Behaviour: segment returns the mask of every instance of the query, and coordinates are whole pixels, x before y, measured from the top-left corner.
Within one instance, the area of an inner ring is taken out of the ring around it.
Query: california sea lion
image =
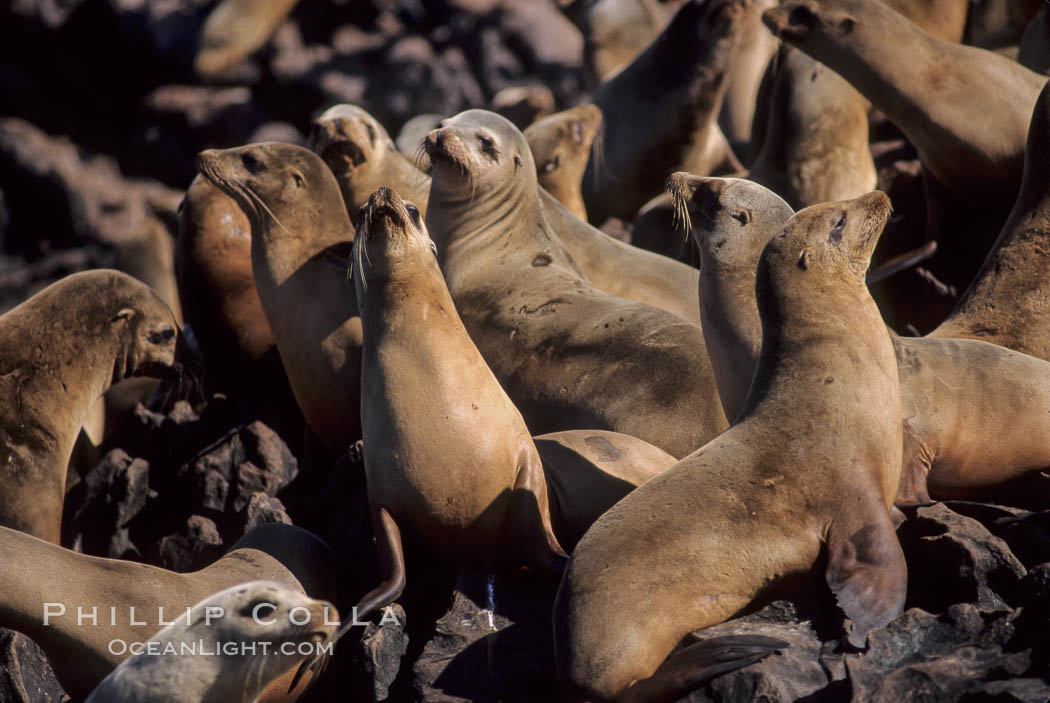
[[[340,104],[329,109],[315,120],[309,139],[309,147],[320,156],[336,176],[352,222],[373,191],[382,186],[390,187],[416,202],[422,214],[426,212],[426,195],[429,188],[429,177],[422,173],[410,159],[399,151],[387,132],[368,112],[354,105]]]
[[[676,456],[683,456],[723,429],[726,422],[717,400],[699,328],[662,310],[611,296],[591,286],[547,223],[540,204],[534,164],[524,136],[505,119],[485,111],[471,110],[445,121],[443,127],[430,133],[425,144],[434,168],[426,224],[434,239],[450,292],[473,340],[535,433],[571,429],[608,429],[643,439]]]
[[[601,110],[605,120],[605,146],[602,164],[589,163],[583,182],[583,194],[590,220],[598,225],[613,215],[627,221],[652,197],[659,193],[668,173],[678,170],[709,174],[721,168],[740,169],[716,120],[725,93],[727,72],[734,55],[735,38],[748,4],[754,0],[690,0],[679,10],[669,24],[644,52],[595,91],[593,101]]]
[[[763,16],[768,27],[781,38],[838,72],[893,121],[916,147],[924,167],[945,187],[958,196],[979,195],[983,200],[991,194],[1006,193],[1011,199],[1020,183],[1025,141],[1031,110],[1046,79],[1000,55],[929,36],[909,20],[882,3],[857,0],[787,0],[781,6],[766,11]]]
[[[900,472],[901,440],[899,385],[893,348],[878,311],[864,284],[864,269],[891,209],[885,195],[874,193],[852,201],[814,206],[794,216],[767,245],[762,255],[756,286],[762,319],[762,351],[754,382],[739,417],[725,433],[623,498],[589,529],[572,555],[555,602],[555,658],[558,674],[578,699],[632,701],[675,700],[709,674],[707,666],[715,663],[703,641],[667,658],[688,632],[724,621],[791,576],[812,573],[826,554],[826,581],[853,625],[850,642],[863,647],[868,632],[900,613],[906,593],[906,564],[889,515]],[[622,614],[642,611],[646,616],[625,619]],[[866,354],[855,353],[860,339]]]
[[[930,333],[928,337],[969,338],[980,339],[1050,361],[1050,276],[1047,272],[1050,265],[1050,237],[1050,82],[1037,100],[1030,124],[1022,184],[1013,209],[997,240],[974,281],[959,300],[949,317]]]
[[[1050,466],[1050,445],[1044,440],[1050,429],[1050,363],[981,341],[957,339],[904,338],[892,337],[898,363],[904,431],[903,465],[897,503],[929,502],[929,498],[992,498],[1029,472]],[[723,402],[746,395],[759,359],[759,316],[754,294],[748,296],[760,250],[777,220],[786,221],[791,211],[768,206],[773,194],[760,194],[761,186],[745,181],[703,178],[674,174],[671,186],[679,198],[691,199],[699,216],[693,231],[703,256],[701,281],[705,338]],[[1047,499],[1036,497],[1031,505],[1044,505]],[[728,418],[733,408],[726,406]]]
[[[249,411],[272,427],[293,447],[303,436],[304,423],[285,373],[271,330],[255,287],[251,263],[251,229],[249,221],[235,201],[199,174],[191,184],[179,208],[179,224],[176,248],[176,273],[182,306],[206,365],[206,390],[225,392],[240,400]],[[268,379],[260,385],[259,378]]]
[[[142,652],[123,661],[88,697],[85,703],[197,703],[208,700],[221,700],[230,703],[255,703],[270,683],[300,663],[331,640],[338,624],[338,613],[330,603],[311,599],[299,591],[279,582],[259,580],[235,585],[205,598],[149,639]]]
[[[331,451],[340,456],[360,435],[360,356],[361,330],[356,301],[346,285],[346,264],[354,235],[336,179],[323,161],[308,149],[275,141],[230,149],[202,151],[197,160],[200,172],[238,204],[251,223],[251,264],[255,287],[269,323],[294,395],[310,427]]]
[[[767,111],[767,125],[757,158],[749,173],[749,178],[773,190],[795,208],[858,197],[875,189],[877,176],[869,145],[868,112],[871,103],[838,74],[801,51],[786,46],[779,55],[774,74],[771,103]]]
[[[699,325],[699,314],[695,302],[698,274],[695,269],[613,239],[574,215],[541,187],[539,196],[548,223],[587,277],[599,290],[667,310]],[[360,108],[352,108],[338,113],[343,116],[320,119],[313,135],[314,147],[326,156],[340,183],[347,206],[353,218],[374,189],[389,183],[406,199],[414,203],[425,218],[431,179],[406,158],[400,156],[392,157],[385,149],[372,149],[367,125],[371,125],[381,144],[386,133],[378,123]],[[359,162],[352,168],[347,168],[346,154],[354,154]]]
[[[536,163],[539,185],[580,219],[586,221],[587,217],[581,191],[581,180],[591,154],[591,148],[602,124],[602,115],[599,107],[588,103],[546,117],[530,125],[523,132]]]
[[[752,122],[756,112],[756,105],[760,86],[769,63],[778,50],[779,42],[762,25],[761,14],[764,10],[776,4],[776,0],[757,0],[745,5],[746,12],[737,35],[737,45],[734,58],[729,67],[728,85],[719,117],[719,122],[734,151],[739,154],[753,154],[760,145],[751,145],[747,153],[752,132]]]
[[[655,0],[559,0],[560,7],[579,29],[584,39],[584,65],[590,84],[597,85],[636,58],[669,21],[672,13]]]
[[[967,22],[968,11],[972,2],[968,0],[882,0],[880,1],[913,22],[929,35],[951,42],[962,42]]]
[[[556,529],[561,527],[573,545],[592,522],[625,494],[675,462],[672,456],[633,437],[593,430],[555,433],[531,440],[524,421],[470,339],[453,304],[418,209],[387,188],[379,188],[359,215],[352,269],[363,324],[362,411],[368,493],[384,575],[381,585],[365,597],[355,612],[359,618],[398,597],[406,579],[403,539],[463,562],[555,566],[564,555]],[[548,485],[553,488],[554,506],[548,502]],[[418,389],[429,388],[421,403]]]
[[[131,376],[166,376],[175,364],[176,326],[171,311],[149,287],[127,275],[113,270],[97,270],[73,274],[55,283],[0,317],[0,387],[6,400],[0,412],[2,435],[0,523],[55,543],[59,542],[67,467],[78,434],[94,404],[111,385]]]
[[[270,524],[257,527],[237,542],[225,556],[199,572],[181,574],[145,564],[83,555],[0,526],[0,555],[5,566],[0,575],[0,626],[18,630],[33,639],[44,650],[62,687],[73,697],[84,697],[95,687],[129,654],[109,645],[115,640],[127,643],[145,640],[206,596],[239,583],[261,579],[276,581],[315,597],[329,599],[335,597],[335,584],[331,574],[335,556],[323,542],[306,531],[287,525]],[[287,694],[289,675],[280,689],[273,692]]]
[[[265,43],[292,11],[299,0],[272,0],[262,3],[251,0],[224,0],[209,13],[201,32],[198,52],[193,66],[200,76],[213,76],[237,65]]]

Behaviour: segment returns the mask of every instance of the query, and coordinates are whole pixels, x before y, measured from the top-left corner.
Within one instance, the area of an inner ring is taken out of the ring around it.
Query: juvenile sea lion
[[[279,582],[258,580],[235,585],[205,598],[149,639],[142,652],[123,661],[88,697],[85,703],[197,703],[208,700],[221,700],[230,703],[255,703],[270,683],[300,663],[333,638],[338,622],[338,613],[330,603],[311,599],[299,591]]]
[[[179,208],[179,224],[176,248],[176,270],[180,300],[206,365],[206,389],[231,394],[294,446],[302,437],[304,422],[293,395],[255,286],[251,264],[251,232],[249,220],[237,204],[203,176],[198,175],[191,184]],[[259,378],[268,379],[260,385]]]
[[[375,189],[385,186],[406,194],[415,202],[423,214],[426,210],[426,195],[429,188],[429,177],[420,171],[412,161],[399,150],[385,129],[368,112],[354,105],[340,104],[329,109],[315,120],[309,139],[309,147],[322,158],[335,175],[352,221]]]
[[[66,276],[0,317],[0,396],[6,399],[0,411],[2,438],[0,445],[0,524],[57,543],[61,533],[61,519],[67,470],[74,443],[94,404],[111,385],[131,376],[159,377],[170,374],[175,363],[176,327],[172,312],[149,287],[125,274],[111,270],[95,270]]]
[[[464,562],[528,564],[549,568],[564,556],[556,529],[562,527],[573,545],[596,517],[631,490],[676,461],[670,455],[633,437],[594,430],[552,433],[533,441],[521,416],[484,361],[457,314],[417,208],[386,188],[379,188],[359,215],[352,268],[363,323],[362,409],[368,494],[384,573],[381,585],[363,599],[356,612],[359,618],[398,597],[406,576],[403,540]],[[548,504],[548,486],[552,486],[555,506]],[[429,388],[423,403],[416,389]]]
[[[661,34],[630,64],[596,89],[592,101],[600,108],[605,120],[605,148],[602,163],[590,162],[582,183],[585,206],[592,222],[600,224],[613,215],[627,221],[652,197],[659,193],[668,173],[678,170],[709,174],[723,167],[730,170],[740,169],[716,120],[726,88],[728,69],[733,59],[736,37],[750,0],[692,0],[684,4]]]
[[[1030,124],[1022,184],[1012,211],[997,240],[974,281],[959,300],[949,317],[930,333],[928,337],[980,339],[1050,361],[1050,249],[1050,109],[1050,82],[1039,95]]]
[[[748,177],[774,191],[795,208],[858,197],[875,189],[877,175],[869,144],[868,113],[871,103],[838,74],[801,51],[785,46],[778,57],[763,143]]]
[[[581,191],[581,180],[591,154],[591,149],[602,122],[602,115],[599,107],[588,103],[546,117],[531,125],[523,132],[536,162],[539,185],[581,220],[586,221],[587,217]]]
[[[201,31],[198,53],[195,58],[194,67],[198,74],[205,77],[213,76],[237,65],[270,39],[273,34],[294,8],[299,0],[271,0],[261,4],[253,0],[224,0],[211,11]]]
[[[239,540],[224,557],[200,571],[182,574],[139,563],[83,555],[0,526],[0,553],[5,567],[0,574],[0,625],[23,632],[42,647],[65,691],[76,698],[85,697],[129,654],[109,645],[112,641],[137,642],[147,639],[204,597],[239,583],[262,579],[276,581],[315,597],[329,599],[336,595],[332,569],[335,557],[328,546],[307,531],[288,525],[271,524],[258,527]],[[302,690],[287,698],[289,677],[270,692],[285,694],[285,700],[295,700]]]
[[[251,224],[251,262],[253,279],[295,397],[309,425],[330,451],[339,456],[360,436],[360,356],[361,330],[356,300],[346,284],[346,266],[354,235],[336,179],[323,161],[308,149],[276,141],[223,150],[207,150],[197,155],[199,172],[236,202]]]
[[[678,457],[693,450],[725,427],[698,327],[664,311],[607,294],[590,285],[550,227],[541,208],[533,158],[522,134],[501,116],[472,109],[444,122],[443,127],[430,133],[424,145],[434,166],[426,224],[438,248],[439,259],[456,307],[475,343],[534,433],[572,429],[608,429],[643,439]]]
[[[541,187],[539,196],[548,223],[590,281],[598,289],[614,295],[644,303],[672,312],[699,325],[699,314],[695,302],[698,274],[695,269],[613,239],[574,215]],[[417,169],[406,157],[393,158],[383,149],[373,150],[364,125],[371,124],[376,135],[386,134],[375,120],[357,107],[342,113],[344,117],[321,121],[314,138],[315,147],[325,154],[341,185],[348,210],[353,218],[374,189],[388,183],[400,183],[404,189],[394,186],[402,196],[416,205],[422,216],[426,217],[431,178]],[[352,168],[345,168],[345,154],[357,154],[360,163]],[[340,130],[337,125],[351,119],[348,115],[357,115],[348,126]]]
[[[895,123],[915,146],[924,167],[946,188],[960,197],[979,195],[983,200],[993,194],[1005,193],[1012,199],[1021,179],[1025,139],[1032,107],[1046,79],[1000,55],[929,36],[909,20],[882,3],[857,0],[789,0],[763,13],[764,20],[773,33],[839,73]]]
[[[993,498],[1029,472],[1050,466],[1050,445],[1045,441],[1050,425],[1050,363],[982,341],[892,337],[898,363],[904,431],[903,465],[897,503],[929,502],[929,498]],[[770,226],[791,216],[788,210],[768,206],[772,193],[763,197],[757,184],[676,174],[671,185],[679,198],[691,198],[700,216],[693,233],[702,252],[703,316],[706,342],[727,415],[732,417],[731,401],[748,393],[759,358],[759,316],[754,294],[749,296],[760,249],[768,239]],[[1034,497],[1032,505],[1044,505],[1047,498]]]
[[[827,583],[853,625],[849,642],[862,647],[870,630],[884,624],[901,611],[906,593],[906,564],[888,513],[899,479],[901,448],[899,385],[892,343],[864,283],[864,270],[891,209],[885,194],[873,193],[852,201],[815,206],[796,214],[764,248],[756,285],[762,319],[762,352],[752,388],[738,419],[725,433],[625,497],[595,523],[576,547],[559,589],[554,612],[556,670],[576,700],[674,701],[711,673],[733,668],[711,643],[700,642],[668,657],[685,634],[726,620],[791,577],[812,574],[824,565]],[[622,614],[643,612],[645,617],[624,618]]]

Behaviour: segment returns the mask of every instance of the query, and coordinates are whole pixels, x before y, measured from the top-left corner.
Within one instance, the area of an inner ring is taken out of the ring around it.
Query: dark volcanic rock
[[[56,678],[43,652],[32,640],[17,632],[0,628],[0,703],[62,703],[69,700]]]
[[[141,459],[134,459],[121,449],[113,449],[102,459],[71,492],[67,500],[67,513],[65,543],[78,544],[85,553],[118,558],[139,558],[139,550],[131,543],[128,531],[129,523],[143,511],[150,495],[149,480],[149,464]]]
[[[192,515],[180,532],[163,537],[156,546],[157,563],[164,568],[179,572],[185,572],[201,569],[221,557],[225,550],[222,539],[214,522],[202,516]]]

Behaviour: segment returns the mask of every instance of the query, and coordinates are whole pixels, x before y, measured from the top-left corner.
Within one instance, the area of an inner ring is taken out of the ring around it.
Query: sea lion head
[[[413,203],[403,200],[396,191],[387,187],[381,187],[372,193],[367,202],[358,213],[354,246],[351,256],[351,272],[359,300],[366,300],[366,293],[371,286],[383,286],[396,272],[409,270],[411,263],[424,260],[436,267],[436,246],[430,238],[419,210]]]
[[[81,308],[77,315],[101,335],[114,338],[118,352],[114,363],[112,383],[131,376],[165,377],[172,375],[176,367],[177,325],[171,310],[149,286],[126,274],[113,270],[93,270],[72,275],[63,280],[63,296],[73,308]]]
[[[865,276],[874,249],[892,210],[888,196],[878,190],[851,200],[820,204],[803,209],[790,218],[765,247],[759,265],[759,280],[768,277],[775,284],[788,280],[834,280],[862,288],[866,285]]]
[[[300,238],[307,233],[327,232],[336,212],[345,212],[345,207],[332,173],[322,160],[309,149],[281,142],[264,142],[230,149],[202,151],[197,158],[197,165],[200,172],[236,202],[249,218],[253,237],[274,233]]]
[[[817,0],[786,0],[780,5],[769,9],[763,12],[762,19],[764,23],[775,36],[801,47],[806,47],[807,43],[814,38],[820,36],[832,39],[841,38],[851,34],[856,26],[857,20],[846,8],[822,6]],[[838,3],[847,7],[849,3]]]
[[[508,120],[494,113],[478,109],[471,109],[442,121],[437,128],[428,133],[424,141],[424,149],[432,164],[432,188],[450,195],[456,195],[473,200],[482,200],[494,195],[501,198],[520,190],[536,188],[536,170],[531,151],[522,133]]]
[[[543,176],[570,168],[581,174],[586,167],[592,145],[602,123],[602,112],[595,104],[585,104],[546,117],[525,128],[524,134],[537,165],[538,173]]]
[[[384,128],[366,111],[354,105],[342,104],[330,108],[314,121],[308,142],[309,147],[320,156],[336,176],[342,187],[347,203],[352,205],[363,202],[369,191],[359,192],[363,178],[369,171],[375,171],[388,153],[396,151],[396,146]]]
[[[761,185],[745,179],[701,177],[684,172],[676,172],[669,179],[665,187],[672,199],[676,216],[692,234],[704,258],[704,262],[724,266],[741,266],[753,270],[768,240],[794,214],[789,205],[781,198]]]

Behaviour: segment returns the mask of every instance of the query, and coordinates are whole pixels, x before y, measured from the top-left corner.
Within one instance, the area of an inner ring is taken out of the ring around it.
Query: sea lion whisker
[[[283,224],[266,204],[260,196],[253,191],[250,187],[245,184],[241,184],[244,193],[246,193],[249,197],[251,199],[261,207],[264,212],[270,216],[276,224],[290,236],[293,236],[292,232],[286,228]]]

